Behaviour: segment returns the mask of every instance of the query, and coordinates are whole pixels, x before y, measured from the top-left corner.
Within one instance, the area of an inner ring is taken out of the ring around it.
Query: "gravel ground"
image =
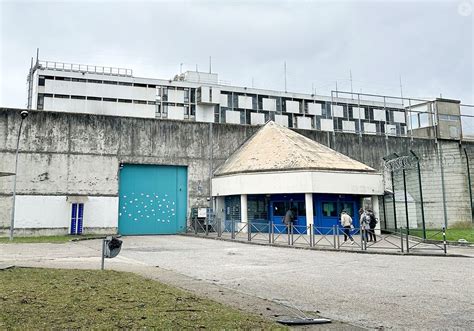
[[[474,260],[469,258],[449,257],[397,256],[315,251],[251,245],[181,236],[148,236],[144,237],[125,237],[122,251],[119,257],[106,262],[107,268],[111,268],[153,274],[153,266],[159,279],[159,270],[166,269],[176,275],[174,282],[184,288],[189,280],[198,281],[209,289],[220,288],[228,290],[226,294],[238,293],[243,299],[253,297],[291,306],[307,311],[320,311],[322,316],[366,328],[447,329],[470,329],[474,323]],[[5,264],[76,268],[92,268],[99,267],[100,241],[92,240],[65,244],[0,244],[0,261]]]

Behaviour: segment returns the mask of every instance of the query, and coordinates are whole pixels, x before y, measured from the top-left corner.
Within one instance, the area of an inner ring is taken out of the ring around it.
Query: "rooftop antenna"
[[[400,90],[401,96],[402,106],[404,106],[403,90],[402,83],[402,79],[400,74],[399,78]]]
[[[38,65],[39,61],[39,48],[37,48],[36,57],[36,65]]]
[[[351,95],[352,100],[353,98],[353,86],[352,73],[350,68],[350,79]]]
[[[336,97],[338,97],[338,87],[337,80],[335,81],[336,89]]]
[[[212,72],[212,59],[210,55],[209,57],[209,74],[213,73]]]
[[[196,72],[198,72],[198,64],[196,64]]]
[[[180,74],[182,74],[182,71],[183,63],[180,63]]]
[[[287,76],[286,61],[284,61],[284,84],[285,94],[287,91]]]

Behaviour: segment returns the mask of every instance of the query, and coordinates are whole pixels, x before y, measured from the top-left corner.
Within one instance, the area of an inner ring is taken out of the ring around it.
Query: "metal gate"
[[[120,235],[165,234],[174,234],[186,231],[187,189],[187,168],[179,166],[167,166],[126,164],[121,167],[119,178],[119,217],[118,228]]]

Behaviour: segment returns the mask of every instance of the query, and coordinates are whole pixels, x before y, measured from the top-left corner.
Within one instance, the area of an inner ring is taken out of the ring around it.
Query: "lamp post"
[[[16,189],[16,183],[17,175],[18,163],[19,145],[23,121],[27,118],[28,114],[28,111],[24,110],[20,113],[21,117],[21,121],[20,125],[17,139],[16,152],[15,166],[13,190],[13,197],[12,204],[11,217],[10,234],[9,238],[11,242],[13,240],[14,232],[14,223],[15,211]]]

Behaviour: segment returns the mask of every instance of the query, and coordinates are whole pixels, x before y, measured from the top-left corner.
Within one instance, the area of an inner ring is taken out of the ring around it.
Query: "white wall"
[[[265,115],[262,113],[253,113],[252,111],[251,116],[251,124],[256,125],[265,124]]]
[[[210,105],[198,104],[196,108],[196,121],[201,122],[214,122],[214,105]]]
[[[374,115],[374,120],[379,121],[386,121],[386,115],[385,110],[381,109],[373,109]]]
[[[175,90],[170,88],[169,90],[168,88],[168,101],[174,103],[184,103],[184,94],[185,96],[184,90]]]
[[[355,122],[351,121],[343,121],[342,123],[343,127],[343,131],[351,132],[355,132]]]
[[[386,124],[385,126],[385,130],[386,134],[391,135],[396,135],[396,126],[394,125]]]
[[[369,134],[376,134],[376,127],[375,123],[363,123],[364,133]]]
[[[69,228],[71,219],[71,203],[67,201],[67,196],[40,196],[20,195],[16,197],[15,214],[15,228]],[[88,197],[84,204],[83,227],[117,227],[118,221],[118,197]]]
[[[334,131],[334,124],[333,119],[321,119],[320,121],[321,127],[321,131]]]
[[[229,98],[227,94],[220,94],[220,105],[223,107],[229,107],[228,101],[228,97]]]
[[[308,103],[308,113],[312,115],[322,115],[322,105],[318,103]]]
[[[297,117],[297,127],[301,129],[312,129],[312,118],[310,117]]]
[[[174,106],[168,106],[168,119],[172,119],[183,120],[184,118],[184,107]]]
[[[383,178],[382,174],[372,173],[339,172],[333,171],[300,171],[286,172],[280,171],[271,173],[249,173],[218,177],[212,178],[212,196],[220,196],[246,194],[272,194],[295,193],[317,193],[340,194],[383,195],[384,191],[383,182]]]
[[[293,113],[300,113],[300,103],[301,102],[297,101],[286,100],[286,112]]]
[[[263,110],[274,111],[276,111],[276,99],[263,98],[262,107],[263,105]]]
[[[280,115],[276,114],[275,117],[275,121],[276,123],[286,127],[288,127],[288,116],[286,115]]]
[[[238,96],[238,108],[247,109],[252,109],[252,97],[244,96]]]
[[[394,111],[393,112],[394,118],[394,122],[401,123],[405,123],[406,121],[405,117],[405,113],[404,112]]]
[[[240,112],[238,111],[226,111],[226,123],[239,124],[240,124]]]
[[[332,116],[335,117],[340,117],[340,118],[344,117],[343,110],[343,106],[339,105],[332,105]]]
[[[365,119],[365,109],[361,107],[362,108],[357,107],[353,107],[353,118],[356,119]]]

